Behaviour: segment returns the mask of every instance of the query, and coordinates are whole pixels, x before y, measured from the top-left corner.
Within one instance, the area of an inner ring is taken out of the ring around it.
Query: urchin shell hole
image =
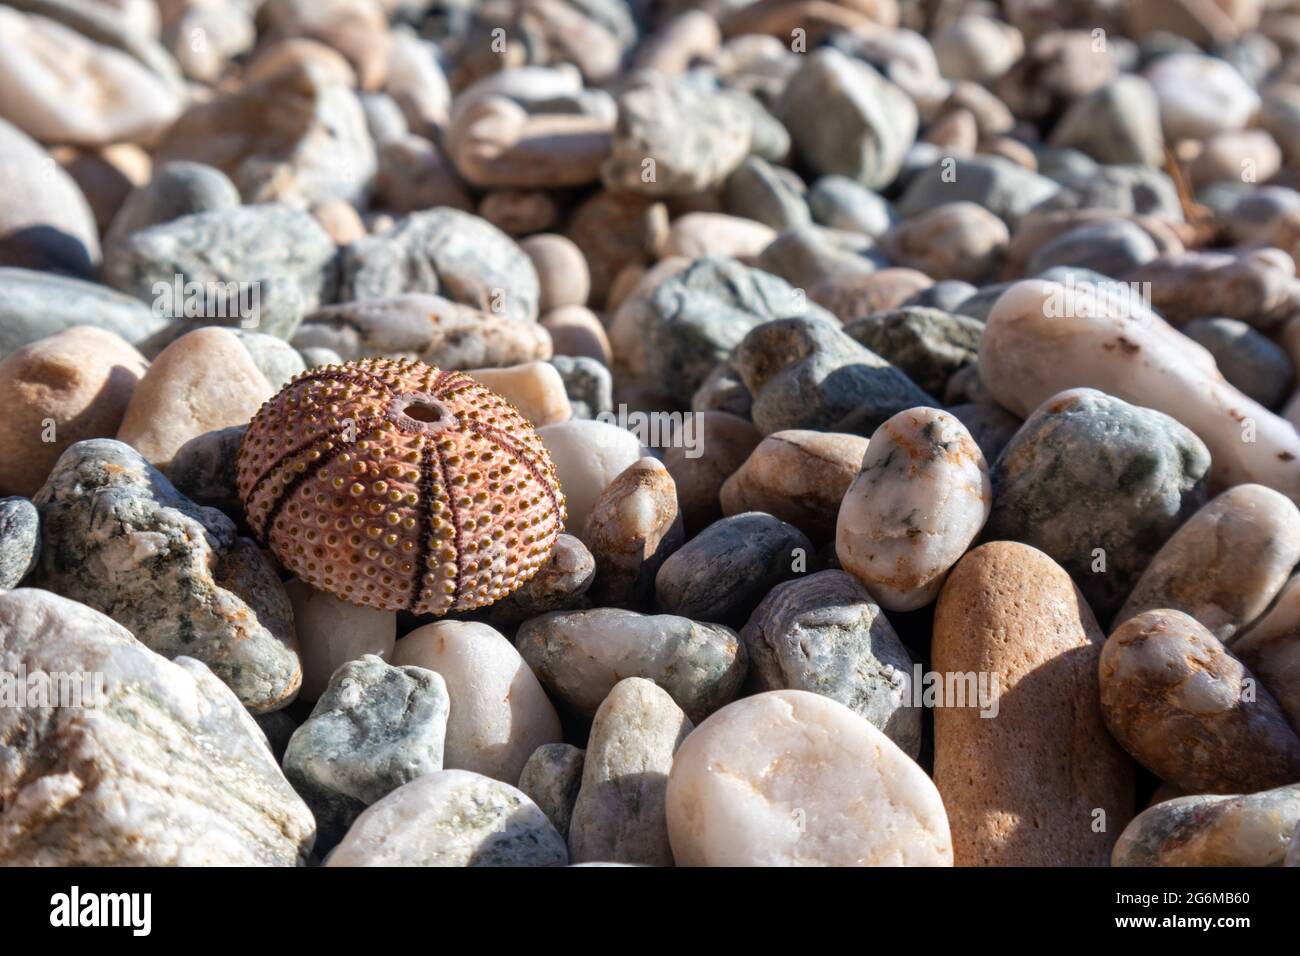
[[[408,393],[394,397],[388,411],[388,418],[404,430],[431,433],[441,431],[455,424],[454,414],[442,401],[430,395],[419,393]]]

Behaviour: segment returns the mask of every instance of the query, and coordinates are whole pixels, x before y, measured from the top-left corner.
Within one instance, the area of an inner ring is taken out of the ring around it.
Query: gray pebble
[[[1052,132],[1050,142],[1055,146],[1077,148],[1104,164],[1143,164],[1160,167],[1164,160],[1164,139],[1161,126],[1158,101],[1149,81],[1139,75],[1125,74],[1071,104]]]
[[[725,191],[726,209],[730,214],[766,224],[780,233],[809,224],[812,219],[804,196],[805,186],[791,170],[773,166],[757,156],[748,156],[728,179]]]
[[[1178,326],[1180,331],[1210,351],[1225,379],[1246,395],[1267,408],[1276,409],[1288,397],[1295,370],[1288,354],[1282,347],[1244,322],[1227,318],[1199,318]]]
[[[820,177],[813,183],[808,195],[808,203],[815,222],[834,229],[860,233],[874,238],[882,235],[894,225],[896,218],[891,205],[886,199],[847,176],[831,175]]]
[[[1022,421],[1001,407],[989,402],[970,402],[950,406],[946,410],[961,422],[979,447],[987,462],[995,462],[1003,449],[1022,425]]]
[[[574,418],[595,418],[603,412],[613,412],[613,380],[609,369],[597,359],[585,356],[553,356],[549,361],[559,373],[572,409]]]
[[[116,215],[105,239],[106,245],[126,238],[138,230],[199,213],[233,209],[241,206],[241,199],[237,188],[225,173],[214,167],[192,161],[174,161],[163,164],[154,170],[149,183],[132,191]]]
[[[1135,223],[1120,219],[1084,224],[1068,230],[1050,240],[1033,255],[1026,267],[1027,274],[1038,274],[1058,265],[1091,270],[1103,276],[1116,277],[1158,257],[1159,250],[1151,236]]]
[[[564,742],[539,746],[524,764],[517,787],[541,809],[562,837],[568,838],[571,817],[582,780],[585,751]]]
[[[809,225],[783,233],[764,248],[756,262],[759,268],[782,279],[801,290],[811,289],[823,280],[846,275],[867,275],[884,266],[884,261],[872,238],[859,233],[843,232],[816,225]],[[788,314],[804,314],[802,306]]]
[[[0,590],[16,588],[35,566],[39,557],[40,541],[40,514],[30,500],[22,497],[0,497]]]
[[[135,345],[166,326],[166,319],[157,315],[144,302],[101,285],[69,277],[17,268],[0,267],[0,359],[26,345],[78,325],[91,325],[114,333]]]
[[[952,374],[976,359],[983,324],[973,319],[934,308],[907,306],[898,309],[862,317],[845,324],[844,332],[860,344],[899,368],[921,388],[934,395],[942,395]]]
[[[239,425],[203,433],[187,441],[176,453],[167,467],[167,476],[179,492],[195,503],[219,509],[234,520],[239,520],[243,514],[243,506],[237,490],[236,463],[239,448],[248,425]]]
[[[1001,157],[978,156],[944,157],[920,173],[911,181],[896,207],[900,216],[909,218],[947,203],[962,201],[974,202],[1003,219],[1013,231],[1024,216],[1059,192],[1061,187],[1051,180]]]

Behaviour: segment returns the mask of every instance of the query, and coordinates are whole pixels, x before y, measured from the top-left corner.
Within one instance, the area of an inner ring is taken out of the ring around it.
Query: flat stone
[[[598,608],[551,613],[528,620],[517,631],[516,648],[549,691],[583,716],[592,716],[610,691],[623,677],[644,677],[664,688],[693,721],[699,721],[736,696],[746,671],[747,657],[742,643],[732,629],[669,615],[645,615],[624,609]]]
[[[858,581],[844,571],[828,570],[776,585],[758,606],[741,632],[750,656],[753,685],[762,691],[788,689],[814,692],[840,702],[884,732],[904,753],[916,760],[921,748],[921,710],[913,705],[913,661],[878,604]]]
[[[1286,351],[1271,339],[1241,321],[1224,318],[1202,318],[1188,322],[1180,327],[1180,331],[1210,350],[1219,370],[1230,383],[1244,394],[1267,408],[1275,409],[1286,399],[1295,376],[1295,368]]]
[[[1116,838],[1133,814],[1133,764],[1107,733],[1100,708],[1097,672],[1104,635],[1067,573],[1040,551],[1014,542],[991,542],[969,552],[950,573],[935,610],[930,666],[947,684],[934,715],[935,752],[933,777],[951,822],[956,865],[1106,865]],[[1104,819],[1104,830],[1092,825]]]
[[[448,769],[421,776],[384,797],[364,811],[325,862],[325,866],[427,866],[450,867],[489,866],[563,866],[569,861],[564,841],[537,806],[515,787],[468,770]]]
[[[1226,641],[1262,614],[1281,589],[1300,557],[1300,511],[1285,497],[1261,485],[1239,485],[1220,494],[1186,520],[1153,557],[1114,620],[1117,625],[1147,610],[1166,609],[1181,611],[1196,619],[1221,641]]]
[[[451,703],[443,761],[445,767],[471,771],[503,781],[517,781],[528,758],[541,745],[562,740],[559,718],[536,677],[508,640],[486,624],[458,621],[441,621],[412,630],[398,642],[391,661],[395,666],[413,665],[437,672],[444,678]]]
[[[82,706],[51,706],[28,699],[28,707],[0,707],[0,734],[8,743],[0,774],[0,791],[6,794],[0,838],[0,863],[18,866],[290,866],[304,864],[316,833],[311,813],[280,772],[260,730],[232,692],[206,667],[186,655],[171,662],[145,648],[121,625],[95,610],[44,590],[22,589],[0,592],[0,673],[88,675]]]
[[[1268,789],[1300,781],[1300,741],[1276,700],[1246,667],[1204,626],[1179,610],[1151,610],[1128,619],[1110,635],[1100,661],[1101,707],[1111,733],[1138,761],[1162,778],[1188,792],[1234,794]]]
[[[757,603],[773,586],[806,570],[815,549],[810,539],[794,526],[762,512],[748,512],[719,519],[672,554],[661,567],[655,581],[657,604],[669,612],[693,619],[738,625],[743,623]]]
[[[894,264],[919,270],[935,280],[959,280],[978,283],[993,274],[1011,239],[1007,227],[999,217],[970,201],[956,201],[937,206],[899,223],[881,237],[880,249]]]
[[[1057,194],[1061,187],[1055,182],[1000,157],[986,156],[948,157],[916,175],[909,183],[896,207],[900,216],[908,218],[947,203],[962,201],[975,203],[998,216],[1013,230],[1032,209]]]
[[[583,767],[582,780],[573,811],[568,836],[570,859],[574,862],[597,861],[665,866],[673,865],[665,808],[666,791],[674,754],[694,726],[668,693],[645,678],[629,677],[617,683],[595,713]]]
[[[942,800],[927,775],[880,731],[842,704],[828,698],[796,689],[761,693],[729,705],[700,726],[686,739],[674,758],[667,794],[667,816],[673,855],[678,866],[945,866],[953,863],[953,845]]]
[[[1071,389],[1050,398],[1033,413],[1007,445],[992,471],[994,490],[993,507],[985,533],[985,540],[1009,539],[1024,542],[1048,554],[1070,574],[1100,620],[1107,621],[1115,614],[1159,549],[1207,500],[1206,475],[1211,464],[1208,450],[1192,432],[1165,414],[1133,405],[1092,389]]]
[[[442,769],[444,739],[450,705],[445,683],[438,674],[419,667],[393,667],[371,654],[339,667],[307,720],[294,732],[283,757],[284,772],[312,810],[318,824],[318,854],[338,843],[361,811],[412,779]]]

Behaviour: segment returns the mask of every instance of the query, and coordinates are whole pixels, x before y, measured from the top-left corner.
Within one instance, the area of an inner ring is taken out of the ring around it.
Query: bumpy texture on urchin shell
[[[464,374],[400,360],[371,359],[313,369],[298,376],[258,410],[240,447],[236,481],[251,529],[294,575],[316,588],[356,604],[435,615],[493,604],[533,576],[546,560],[567,515],[553,463],[533,428],[510,403]]]

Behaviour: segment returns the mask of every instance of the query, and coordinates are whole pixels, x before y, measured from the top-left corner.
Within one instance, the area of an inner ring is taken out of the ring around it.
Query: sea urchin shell
[[[237,485],[251,528],[293,574],[309,584],[355,604],[436,614],[467,610],[496,602],[533,576],[544,563],[565,521],[565,507],[553,464],[535,431],[511,404],[466,375],[407,361],[373,359],[313,369],[296,377],[256,413],[242,442],[237,461]]]

